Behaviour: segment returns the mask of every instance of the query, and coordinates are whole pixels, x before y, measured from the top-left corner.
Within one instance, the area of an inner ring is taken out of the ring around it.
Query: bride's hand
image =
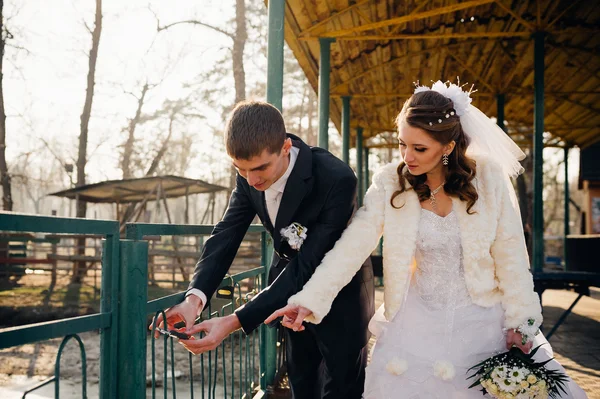
[[[522,334],[518,332],[514,329],[508,329],[506,337],[506,346],[509,351],[513,346],[517,347],[524,353],[528,353],[531,351],[533,343],[530,341],[522,345],[522,338],[523,340]]]
[[[279,317],[282,317],[282,321],[281,324],[285,327],[292,329],[294,331],[302,331],[306,328],[302,324],[305,318],[311,315],[312,311],[308,309],[298,305],[288,305],[271,314],[265,321],[265,325],[271,322]]]

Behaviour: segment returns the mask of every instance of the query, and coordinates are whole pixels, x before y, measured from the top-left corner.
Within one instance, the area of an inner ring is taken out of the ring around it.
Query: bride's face
[[[400,152],[409,172],[413,175],[421,175],[434,172],[439,169],[441,172],[442,166],[442,157],[444,153],[450,154],[451,150],[451,144],[444,145],[433,138],[425,130],[410,126],[405,122],[400,124],[399,131]]]

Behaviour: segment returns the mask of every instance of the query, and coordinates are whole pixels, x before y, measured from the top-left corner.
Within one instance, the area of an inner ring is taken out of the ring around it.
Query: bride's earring
[[[447,166],[449,162],[448,160],[448,156],[447,154],[443,154],[442,161],[443,165]]]

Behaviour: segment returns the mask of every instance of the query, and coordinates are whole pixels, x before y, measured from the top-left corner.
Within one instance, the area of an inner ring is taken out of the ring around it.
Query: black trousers
[[[354,349],[348,348],[341,353],[333,353],[319,344],[312,331],[307,329],[301,332],[295,332],[289,329],[281,327],[284,331],[284,336],[287,354],[287,360],[288,373],[293,399],[360,399],[364,390],[365,373],[368,357],[368,347]]]

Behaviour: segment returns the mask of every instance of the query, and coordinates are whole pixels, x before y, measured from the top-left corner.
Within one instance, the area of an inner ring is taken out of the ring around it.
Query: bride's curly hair
[[[396,124],[399,129],[402,123],[407,123],[409,126],[422,129],[438,142],[445,145],[452,141],[456,143],[453,151],[448,157],[448,164],[445,168],[445,181],[444,188],[445,192],[467,202],[467,213],[472,214],[471,210],[478,198],[478,194],[472,182],[476,174],[476,162],[465,155],[470,140],[465,134],[461,126],[459,117],[454,110],[454,105],[452,101],[436,91],[424,91],[412,95],[405,103],[396,120]],[[401,208],[394,205],[394,200],[397,196],[410,189],[406,185],[406,181],[410,184],[417,194],[421,202],[430,198],[430,188],[425,184],[426,174],[416,176],[409,173],[403,160],[397,168],[400,189],[391,196],[391,205],[396,209]]]

